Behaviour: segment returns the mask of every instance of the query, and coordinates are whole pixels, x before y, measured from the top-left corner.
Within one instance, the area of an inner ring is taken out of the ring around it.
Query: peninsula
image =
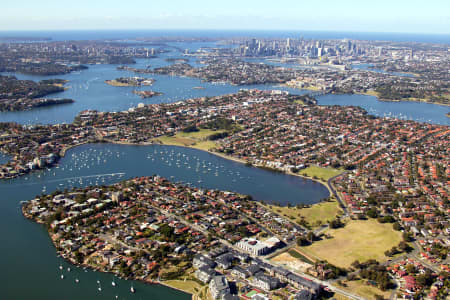
[[[37,83],[30,80],[19,80],[13,76],[0,76],[0,111],[18,111],[27,110],[39,107],[62,104],[71,103],[75,102],[71,99],[54,99],[42,98],[48,95],[65,91],[63,86],[68,81],[59,79],[53,79],[43,80]]]
[[[303,229],[287,220],[280,220],[277,216],[243,195],[215,190],[202,190],[170,182],[158,176],[137,178],[107,187],[92,187],[44,196],[27,202],[22,209],[25,216],[47,226],[51,238],[58,252],[73,263],[94,268],[100,271],[113,273],[124,278],[176,286],[177,279],[184,278],[191,284],[202,287],[209,284],[209,292],[213,297],[231,295],[229,283],[234,277],[231,272],[241,271],[243,278],[251,277],[247,285],[250,289],[254,287],[270,291],[270,295],[288,295],[294,293],[306,293],[317,298],[323,291],[321,285],[264,260],[260,256],[284,246],[283,240],[293,240],[305,234]],[[218,291],[214,285],[220,278],[226,286]],[[259,237],[270,235],[264,242]],[[239,262],[240,268],[232,267]],[[218,228],[216,222],[222,223]],[[253,243],[259,243],[256,248]],[[240,281],[239,286],[246,281]]]

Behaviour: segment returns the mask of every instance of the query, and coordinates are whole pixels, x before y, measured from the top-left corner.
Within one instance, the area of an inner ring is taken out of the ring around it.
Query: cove
[[[359,106],[367,111],[371,115],[382,117],[387,117],[408,120],[412,120],[425,123],[445,125],[450,125],[450,119],[445,114],[450,112],[450,106],[441,105],[421,102],[405,101],[400,102],[384,101],[380,101],[377,97],[373,96],[355,94],[351,95],[345,94],[341,95],[329,94],[317,98],[319,105]]]
[[[330,195],[325,186],[307,179],[246,166],[203,151],[187,148],[161,145],[141,146],[106,144],[89,144],[70,149],[56,168],[41,171],[11,180],[0,181],[0,223],[2,242],[0,261],[4,269],[0,276],[3,288],[2,295],[5,299],[81,299],[112,299],[117,295],[122,299],[190,299],[190,295],[159,285],[147,285],[143,283],[132,282],[137,291],[135,295],[129,292],[131,282],[115,278],[110,274],[81,269],[68,264],[61,258],[57,257],[46,230],[43,226],[30,221],[23,217],[20,210],[20,201],[31,199],[45,191],[47,193],[77,186],[106,185],[133,177],[157,174],[174,181],[181,181],[198,187],[229,190],[252,195],[254,199],[283,204],[314,203]],[[102,292],[97,291],[97,279],[101,282]],[[111,287],[113,277],[118,286]],[[61,274],[65,276],[64,280],[59,279]],[[79,278],[79,283],[75,283],[75,278]],[[63,272],[58,268],[63,265]],[[69,266],[71,271],[66,271]]]

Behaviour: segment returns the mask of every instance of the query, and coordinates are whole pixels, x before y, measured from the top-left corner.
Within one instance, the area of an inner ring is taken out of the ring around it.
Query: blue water
[[[329,192],[323,185],[307,179],[267,171],[230,161],[203,151],[173,146],[132,146],[105,144],[92,144],[74,148],[68,151],[57,168],[41,171],[11,180],[0,181],[0,234],[1,238],[0,263],[4,272],[0,272],[1,291],[2,299],[112,299],[116,294],[122,299],[163,299],[188,300],[189,296],[162,286],[133,282],[134,286],[137,290],[136,294],[129,294],[131,282],[115,278],[118,287],[111,287],[112,275],[83,269],[68,265],[63,259],[58,258],[44,227],[26,219],[21,214],[19,201],[31,199],[43,191],[47,193],[77,186],[106,185],[137,176],[161,175],[173,181],[181,181],[198,187],[229,190],[252,195],[255,199],[278,203],[314,203],[323,198],[329,196]],[[96,280],[101,280],[102,290],[101,294],[97,289]],[[64,271],[58,270],[61,263],[64,267]],[[65,275],[66,279],[60,280],[61,273]],[[75,278],[80,280],[79,284],[75,284]],[[67,272],[67,267],[71,267],[71,272]]]
[[[50,98],[67,98],[74,99],[76,103],[46,107],[20,112],[0,112],[0,122],[17,122],[23,124],[44,124],[71,123],[76,115],[81,111],[91,109],[102,111],[123,111],[135,106],[139,103],[151,104],[155,103],[174,102],[185,99],[234,93],[243,88],[250,89],[256,88],[265,90],[278,89],[284,90],[297,94],[303,94],[307,91],[269,85],[260,85],[238,86],[227,84],[216,84],[203,82],[199,79],[184,77],[176,77],[164,75],[142,74],[137,74],[127,71],[120,71],[116,69],[117,65],[90,65],[88,70],[57,76],[42,76],[18,74],[14,74],[17,78],[37,81],[55,77],[68,80],[66,91],[48,96]],[[134,68],[145,68],[149,65],[153,68],[170,65],[165,58],[188,58],[191,65],[198,66],[196,58],[182,56],[178,51],[170,48],[171,52],[162,54],[158,58],[148,59],[138,59],[136,64],[129,65]],[[127,76],[137,76],[153,78],[157,81],[152,86],[140,87],[116,87],[108,85],[103,81]],[[133,90],[151,90],[163,93],[163,95],[144,99],[132,93]],[[191,44],[177,43],[176,46],[185,49],[195,50],[201,47],[214,45],[207,43],[195,43]],[[193,89],[193,87],[202,87],[205,89]]]
[[[379,101],[376,97],[364,95],[334,95],[330,94],[318,98],[318,104],[323,105],[359,106],[365,109],[369,114],[382,117],[389,117],[410,120],[435,124],[450,125],[450,119],[445,114],[450,112],[450,107],[448,106],[417,102],[408,101],[402,102]]]
[[[199,79],[164,75],[140,74],[138,76],[153,78],[157,80],[151,87],[115,87],[105,84],[105,80],[114,79],[118,77],[137,76],[133,72],[116,70],[117,65],[90,65],[88,70],[57,76],[41,76],[18,74],[11,74],[20,79],[40,80],[51,78],[60,78],[68,80],[66,91],[48,96],[52,98],[69,98],[74,99],[75,103],[40,108],[28,111],[18,112],[0,112],[0,122],[17,122],[23,124],[42,124],[71,123],[76,115],[81,111],[91,109],[102,111],[123,111],[142,103],[148,104],[170,102],[199,97],[212,96],[235,93],[242,88],[267,90],[278,89],[288,91],[293,94],[304,94],[308,91],[270,85],[260,85],[238,86],[227,84],[216,84],[203,82]],[[361,97],[357,95],[339,96],[329,95],[320,99],[319,103],[323,105],[354,105],[363,107],[371,114],[378,116],[388,115],[423,122],[448,125],[449,119],[444,115],[449,111],[448,107],[439,105],[410,102],[381,102],[373,98]],[[130,66],[136,68],[145,68],[149,66],[153,68],[170,65],[165,59],[170,58],[187,58],[192,66],[201,66],[195,57],[184,56],[176,49],[195,51],[203,47],[216,47],[218,43],[208,42],[198,42],[192,43],[178,42],[176,43],[167,43],[169,52],[152,59],[138,59],[136,64]],[[131,92],[135,90],[151,90],[164,93],[162,95],[151,98],[143,99]],[[274,62],[269,62],[270,64],[288,67],[302,67],[295,64],[286,64]],[[256,59],[251,61],[262,62],[263,60]],[[202,87],[205,89],[193,89],[193,87]],[[75,33],[81,34],[83,32],[77,31]]]
[[[123,111],[142,103],[150,104],[155,103],[174,102],[185,99],[207,96],[216,96],[226,94],[235,93],[244,88],[250,89],[255,88],[265,90],[278,89],[288,91],[293,94],[305,94],[309,91],[271,85],[260,85],[238,86],[227,84],[217,84],[202,82],[200,79],[162,75],[143,74],[137,75],[156,79],[155,85],[148,87],[115,87],[108,85],[103,81],[124,76],[136,76],[130,71],[118,71],[114,65],[91,65],[88,69],[80,72],[62,75],[56,77],[69,80],[66,91],[48,96],[52,98],[62,97],[74,99],[76,103],[45,107],[28,111],[18,112],[0,112],[0,122],[17,122],[23,124],[42,124],[71,123],[76,115],[82,110],[91,109],[102,111]],[[372,115],[381,116],[387,115],[421,122],[448,125],[450,119],[444,115],[449,112],[449,106],[412,102],[379,102],[376,97],[356,95],[327,95],[318,99],[320,105],[351,105],[363,107]],[[139,59],[134,67],[139,68],[164,66],[170,64],[164,60],[169,57],[184,57],[174,50],[155,59]],[[131,92],[135,89],[140,90],[151,90],[162,92],[163,95],[151,98],[143,99]],[[13,74],[20,79],[29,79],[37,81],[54,77]],[[190,64],[196,64],[197,59],[189,57]],[[198,43],[195,47],[191,45],[193,50],[205,44]],[[202,87],[205,89],[193,89],[193,87]]]
[[[230,190],[252,195],[255,199],[279,203],[313,203],[329,195],[324,186],[308,180],[249,167],[197,150],[166,146],[131,146],[98,144],[81,146],[68,151],[67,156],[61,160],[59,167],[7,181],[0,181],[0,230],[1,242],[0,255],[2,299],[112,299],[116,294],[122,299],[190,299],[188,295],[160,286],[150,286],[134,282],[137,293],[133,295],[129,293],[130,282],[116,279],[118,287],[111,287],[112,275],[82,269],[71,266],[72,272],[67,272],[68,264],[58,258],[44,227],[22,217],[19,202],[30,199],[44,191],[50,193],[57,189],[98,184],[108,184],[136,176],[158,174],[175,181],[182,181],[196,186]],[[53,96],[73,98],[77,103],[23,112],[0,112],[0,121],[15,121],[23,124],[71,122],[78,112],[85,109],[97,109],[103,111],[117,111],[127,109],[140,103],[152,103],[169,102],[193,97],[210,96],[236,92],[242,87],[204,83],[197,79],[148,75],[157,80],[154,86],[139,88],[164,92],[162,96],[144,100],[131,93],[133,88],[108,86],[102,81],[122,76],[129,76],[130,72],[114,70],[116,66],[95,65],[84,71],[56,77],[70,80],[67,91]],[[411,102],[403,103],[379,102],[375,97],[356,95],[329,95],[318,98],[321,105],[359,105],[375,115],[387,115],[434,123],[449,125],[449,120],[445,115],[450,108],[437,105]],[[75,39],[124,38],[161,35],[160,31],[57,31],[49,32],[30,32],[34,35],[42,37],[49,36],[56,40]],[[365,34],[366,39],[414,39],[433,40],[448,43],[449,37],[410,35]],[[168,57],[180,57],[179,53],[173,51],[155,59],[143,59],[131,67],[162,66],[168,64],[163,60]],[[318,38],[358,37],[361,33],[336,33],[302,32],[305,39],[310,34]],[[188,33],[165,31],[166,35],[178,36],[185,35],[197,36],[203,32],[204,36],[217,35],[216,31],[192,31]],[[214,42],[189,44],[177,43],[177,47],[193,51],[204,46],[215,46]],[[299,33],[261,32],[247,32],[249,36],[297,36]],[[18,78],[38,80],[50,78],[43,76],[31,76],[16,74]],[[0,36],[22,35],[29,36],[29,32],[1,32]],[[226,32],[222,35],[235,36],[242,35],[242,32]],[[98,293],[96,280],[101,280],[103,292]],[[271,85],[251,86],[272,90]],[[206,90],[192,90],[196,86],[203,86]],[[295,93],[304,93],[304,91],[285,89]],[[61,272],[65,274],[65,281],[60,279]],[[0,154],[0,163],[7,158]],[[59,264],[66,269],[62,272],[58,268]],[[79,285],[74,282],[75,278],[81,279]],[[197,64],[193,58],[190,63]]]
[[[373,66],[374,65],[368,64],[354,64],[351,66],[353,69],[357,69],[375,72],[384,74],[388,74],[393,75],[405,77],[415,77],[415,75],[406,73],[398,72],[388,72],[384,70],[380,69],[373,68],[369,68]]]
[[[5,163],[10,159],[9,156],[5,155],[4,153],[0,152],[0,165]]]
[[[0,31],[0,37],[22,36],[25,37],[49,37],[56,41],[67,40],[84,40],[107,39],[127,39],[147,37],[197,37],[220,38],[243,37],[241,36],[260,38],[298,38],[302,37],[306,39],[346,39],[387,41],[402,42],[416,42],[435,43],[450,44],[450,35],[446,34],[425,34],[401,33],[352,32],[330,31],[292,30],[183,30],[178,29],[174,30],[88,30],[34,31]]]

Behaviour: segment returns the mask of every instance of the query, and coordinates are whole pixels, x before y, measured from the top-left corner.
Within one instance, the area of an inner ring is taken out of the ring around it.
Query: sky
[[[256,1],[252,0],[164,0],[160,1],[150,0],[77,0],[72,1],[56,0],[8,0],[0,5],[0,31],[17,30],[109,29],[209,29],[252,30],[256,29],[267,30],[308,30],[374,32],[394,32],[450,34],[450,0],[320,0],[273,0],[269,1],[263,0]]]

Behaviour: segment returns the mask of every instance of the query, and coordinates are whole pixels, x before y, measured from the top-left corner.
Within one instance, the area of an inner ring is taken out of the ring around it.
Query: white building
[[[250,238],[246,238],[244,239],[243,239],[238,243],[236,245],[245,251],[246,251],[256,256],[263,255],[267,254],[270,250],[270,249],[267,244],[264,243],[258,240]]]

